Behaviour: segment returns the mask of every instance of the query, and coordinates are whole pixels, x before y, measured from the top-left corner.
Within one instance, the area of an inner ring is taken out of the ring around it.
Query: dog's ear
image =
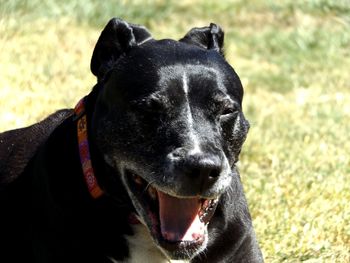
[[[178,41],[184,42],[190,44],[196,45],[203,48],[207,49],[211,49],[215,50],[221,54],[224,55],[223,45],[224,41],[224,33],[222,29],[217,25],[213,23],[212,23],[208,26],[210,27],[194,28],[192,29],[181,39]]]
[[[100,36],[94,49],[91,61],[90,67],[93,74],[97,76],[98,80],[102,79],[107,72],[111,69],[117,59],[124,53],[125,53],[133,47],[140,45],[148,40],[152,39],[151,35],[145,27],[128,23],[122,20],[116,18],[112,18],[105,27]]]

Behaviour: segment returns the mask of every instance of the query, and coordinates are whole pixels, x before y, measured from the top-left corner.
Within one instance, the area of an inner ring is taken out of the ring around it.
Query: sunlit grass
[[[113,16],[122,17],[129,21],[147,25],[157,38],[169,37],[178,38],[184,35],[189,28],[216,22],[226,30],[226,56],[239,74],[245,87],[244,109],[251,124],[251,129],[241,157],[241,172],[257,235],[267,262],[350,262],[350,256],[350,134],[350,2],[346,0],[304,0],[264,1],[260,0],[204,1],[195,0],[187,1],[98,1],[90,0],[82,1],[54,0],[10,1],[0,0],[0,131],[23,126],[39,120],[54,110],[65,107],[74,107],[75,103],[91,89],[96,81],[88,69],[93,47],[104,24]]]
[[[277,262],[285,260],[289,262],[296,262],[308,259],[320,259],[316,262],[345,262],[349,259],[350,227],[348,223],[350,218],[349,204],[350,196],[350,187],[348,180],[350,169],[349,153],[350,145],[348,132],[350,128],[350,124],[345,120],[349,118],[349,108],[350,98],[349,93],[324,94],[320,89],[298,89],[284,96],[271,92],[259,91],[254,96],[246,97],[246,105],[259,105],[260,112],[254,114],[252,127],[242,159],[242,171],[244,183],[253,212],[254,222],[258,233],[264,236],[265,255],[268,262]]]

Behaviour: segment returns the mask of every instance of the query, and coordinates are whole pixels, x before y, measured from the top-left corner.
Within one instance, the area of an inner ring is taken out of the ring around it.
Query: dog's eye
[[[166,101],[164,97],[162,96],[154,95],[152,95],[150,96],[137,101],[134,101],[133,104],[137,110],[144,112],[148,112],[152,113],[165,111],[164,110],[166,104]]]
[[[158,112],[162,110],[164,106],[163,103],[162,99],[161,99],[157,97],[151,97],[147,99],[145,104],[146,108],[146,110],[153,112]]]
[[[227,115],[232,114],[238,111],[233,107],[226,107],[226,109],[225,107],[221,113],[221,115]]]
[[[238,104],[234,103],[233,103],[227,102],[229,103],[225,103],[222,108],[220,115],[220,117],[226,117],[237,114],[239,110],[239,108]]]

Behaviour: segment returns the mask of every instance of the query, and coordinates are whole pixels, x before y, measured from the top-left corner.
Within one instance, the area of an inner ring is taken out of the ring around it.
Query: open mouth
[[[148,227],[153,237],[158,244],[175,258],[185,258],[195,253],[204,248],[207,240],[207,226],[214,213],[218,203],[218,198],[214,199],[207,199],[199,197],[175,197],[159,190],[154,187],[138,175],[131,172],[126,173],[128,187],[139,205],[135,205],[138,215]]]

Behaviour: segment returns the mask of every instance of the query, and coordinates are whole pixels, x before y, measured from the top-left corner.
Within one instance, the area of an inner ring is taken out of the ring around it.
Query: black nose
[[[222,162],[218,155],[209,154],[200,152],[196,153],[187,152],[187,153],[182,152],[182,154],[177,154],[173,155],[172,167],[174,172],[186,182],[189,183],[187,187],[192,189],[198,192],[204,191],[212,186],[218,179],[222,171],[223,167]]]
[[[184,160],[182,169],[185,175],[191,178],[196,179],[200,178],[208,180],[216,180],[219,176],[221,172],[222,167],[221,166],[221,161],[217,158],[213,156],[208,156],[201,154],[196,154],[192,155],[188,155]]]

